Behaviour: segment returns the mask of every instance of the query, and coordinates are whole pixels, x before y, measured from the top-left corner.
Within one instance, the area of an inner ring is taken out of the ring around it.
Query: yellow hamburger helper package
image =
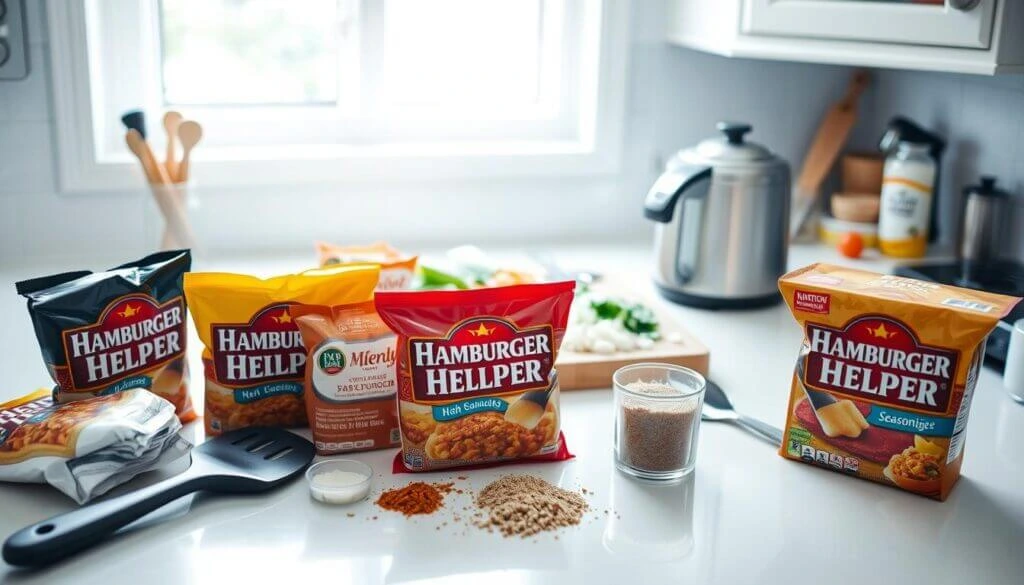
[[[911,279],[820,264],[815,264],[786,274],[779,280],[782,294],[804,332],[804,342],[795,367],[783,444],[780,455],[944,501],[959,478],[971,401],[989,333],[1020,299]]]
[[[298,427],[307,425],[306,408],[303,400],[306,354],[300,332],[290,313],[293,305],[330,305],[370,301],[381,270],[377,264],[353,264],[264,279],[246,275],[226,273],[188,273],[184,282],[185,293],[198,334],[204,345],[203,358],[205,381],[205,427],[208,435],[216,435],[234,429],[256,425],[267,426]]]

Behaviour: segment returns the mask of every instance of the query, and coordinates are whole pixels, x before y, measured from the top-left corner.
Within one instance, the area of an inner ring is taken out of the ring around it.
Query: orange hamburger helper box
[[[960,475],[970,405],[989,333],[1020,299],[1012,297],[823,264],[816,264],[785,274],[779,281],[781,292],[805,335],[792,380],[788,414],[780,455],[944,501]]]

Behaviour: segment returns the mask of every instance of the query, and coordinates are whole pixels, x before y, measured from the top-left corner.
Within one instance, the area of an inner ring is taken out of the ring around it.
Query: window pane
[[[170,104],[296,104],[336,102],[338,89],[338,51],[339,12],[337,0],[303,0],[294,3],[278,0],[161,0],[161,11],[164,101]]]
[[[394,104],[427,105],[475,105],[477,109],[485,107],[534,104],[538,100],[540,77],[542,10],[542,0],[386,0],[383,87],[381,99]]]

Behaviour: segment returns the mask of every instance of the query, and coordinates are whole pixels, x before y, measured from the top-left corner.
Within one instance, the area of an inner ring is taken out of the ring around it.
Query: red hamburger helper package
[[[560,432],[559,397],[555,361],[565,329],[575,286],[574,281],[467,290],[419,292],[377,292],[374,305],[383,321],[398,335],[397,350],[398,405],[404,467],[410,471],[425,471],[451,467],[499,463],[522,459],[559,460],[570,457]]]

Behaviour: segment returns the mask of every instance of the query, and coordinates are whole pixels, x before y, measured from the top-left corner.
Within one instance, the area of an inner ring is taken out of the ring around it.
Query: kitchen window
[[[60,136],[62,188],[71,191],[135,186],[120,114],[139,107],[146,112],[149,138],[155,152],[162,149],[161,113],[172,108],[204,124],[203,147],[195,151],[197,180],[213,185],[340,183],[363,180],[416,180],[611,173],[617,171],[624,83],[625,1],[616,0],[279,0],[88,0],[49,3],[56,114]]]

